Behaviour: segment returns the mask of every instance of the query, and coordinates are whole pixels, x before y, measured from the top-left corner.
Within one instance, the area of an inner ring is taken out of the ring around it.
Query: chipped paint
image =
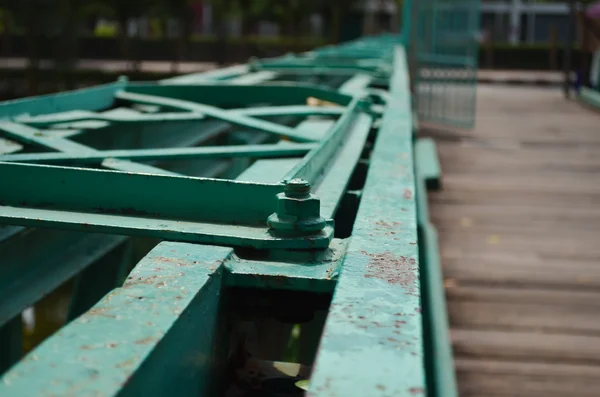
[[[217,268],[212,278],[209,268],[218,262],[222,263],[233,253],[230,248],[215,247],[176,243],[161,243],[138,264],[123,287],[115,290],[85,314],[46,341],[5,375],[0,386],[0,395],[9,396],[56,394],[61,396],[96,395],[108,396],[125,395],[164,395],[171,393],[178,395],[202,395],[213,388],[213,369],[217,364],[214,345],[218,324],[222,268]],[[192,324],[187,321],[184,312],[203,320]],[[195,262],[194,266],[182,268],[178,264]],[[189,371],[190,358],[197,370]],[[45,374],[42,376],[22,376],[31,373]],[[60,366],[48,365],[60,360]]]
[[[392,80],[392,92],[373,151],[370,166],[353,232],[324,331],[310,384],[308,395],[322,397],[359,396],[411,396],[410,388],[425,388],[421,315],[417,310],[420,306],[418,259],[417,246],[409,243],[417,240],[416,217],[416,204],[413,197],[414,185],[412,150],[412,115],[403,52],[399,49],[396,54],[397,71]],[[382,238],[381,234],[391,232],[399,239]],[[401,164],[403,173],[397,174]]]

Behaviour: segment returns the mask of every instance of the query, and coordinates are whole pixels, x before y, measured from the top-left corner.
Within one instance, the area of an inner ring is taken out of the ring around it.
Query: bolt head
[[[287,182],[285,188],[285,192],[286,196],[293,197],[297,197],[306,195],[310,193],[311,189],[310,183],[305,180],[300,178],[296,178],[291,180]]]

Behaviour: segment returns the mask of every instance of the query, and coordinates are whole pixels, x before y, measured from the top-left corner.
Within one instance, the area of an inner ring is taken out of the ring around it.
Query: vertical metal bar
[[[566,43],[565,44],[565,51],[563,65],[564,79],[563,88],[564,94],[567,99],[571,97],[571,80],[573,44],[574,38],[574,34],[575,26],[577,22],[576,13],[575,0],[569,0],[569,20]]]

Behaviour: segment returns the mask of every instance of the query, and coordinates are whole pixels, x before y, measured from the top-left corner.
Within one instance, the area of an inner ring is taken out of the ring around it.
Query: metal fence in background
[[[415,100],[420,120],[458,127],[467,128],[474,126],[475,117],[480,15],[480,0],[410,0],[405,3],[403,40],[409,50],[414,81]]]

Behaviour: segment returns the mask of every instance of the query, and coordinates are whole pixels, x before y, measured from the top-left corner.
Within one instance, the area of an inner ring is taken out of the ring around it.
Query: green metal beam
[[[50,133],[40,131],[34,128],[12,122],[4,122],[0,121],[0,132],[5,134],[12,138],[21,142],[59,151],[60,152],[65,152],[64,156],[70,156],[65,153],[73,153],[73,155],[80,155],[98,153],[96,150],[65,138],[54,136]],[[136,164],[128,161],[116,160],[106,164],[107,167],[122,171],[133,172],[148,172],[165,175],[173,173],[146,165]],[[23,156],[17,154],[14,156]]]
[[[60,211],[62,210],[93,213],[168,219],[186,221],[219,222],[252,225],[262,225],[275,207],[275,195],[283,191],[283,185],[273,184],[257,184],[215,179],[136,174],[101,170],[9,163],[0,163],[0,179],[11,188],[0,191],[0,202],[3,207],[10,206],[24,208],[35,208]],[[35,184],[24,184],[18,182],[34,180]]]
[[[327,165],[339,150],[348,134],[349,128],[359,115],[369,104],[363,99],[355,98],[348,106],[347,110],[323,139],[318,147],[314,149],[284,177],[284,181],[295,179],[304,179],[314,184],[320,176]]]
[[[0,106],[0,120],[15,117],[19,115],[25,115],[34,116],[44,114],[60,112],[75,109],[97,111],[109,108],[114,104],[114,94],[119,90],[124,88],[127,84],[127,80],[123,80],[105,85],[62,93],[37,97],[4,102]]]
[[[176,121],[195,121],[206,119],[203,113],[197,112],[160,113],[156,114],[134,114],[130,113],[112,114],[103,114],[86,111],[77,111],[54,114],[44,115],[33,117],[20,117],[15,120],[16,122],[29,125],[38,128],[48,128],[54,124],[65,123],[72,123],[84,121],[103,121],[113,123],[146,123],[153,122],[166,123]],[[344,109],[339,107],[290,106],[271,106],[269,107],[264,107],[237,109],[227,110],[232,114],[253,117],[298,116],[329,115],[336,116],[343,114]]]
[[[236,108],[252,106],[259,104],[274,104],[278,106],[297,105],[305,105],[308,98],[315,98],[342,106],[347,106],[353,98],[334,89],[316,85],[298,82],[278,82],[250,86],[239,84],[213,84],[181,85],[165,85],[132,83],[126,87],[126,91],[131,93],[175,99],[223,108]]]
[[[256,158],[273,158],[302,156],[317,146],[316,144],[306,144],[282,145],[272,144],[270,145],[239,145],[208,147],[178,148],[150,149],[124,150],[97,151],[81,154],[59,153],[20,154],[0,156],[0,162],[54,163],[76,163],[80,164],[93,163],[98,163],[108,158],[115,159],[127,159],[140,161],[159,160],[172,160],[231,158],[239,157]]]
[[[330,309],[311,378],[308,396],[412,396],[425,394],[425,376],[423,364],[423,347],[419,281],[415,191],[412,151],[412,133],[410,96],[403,51],[396,50],[395,71],[391,86],[392,101],[384,115],[373,153],[366,183],[348,249]]]
[[[223,263],[232,253],[232,249],[179,243],[162,243],[143,259],[129,276],[124,286],[115,290],[83,316],[68,325],[31,353],[3,377],[0,383],[0,395],[7,396],[44,395],[61,395],[144,396],[175,394],[179,396],[221,395],[226,368],[227,340],[223,336],[226,331],[223,314]]]
[[[421,260],[420,264],[423,307],[426,313],[424,330],[425,334],[426,363],[430,396],[438,397],[458,397],[458,392],[453,357],[452,345],[450,340],[448,315],[446,307],[445,291],[441,266],[436,228],[430,223],[427,199],[427,186],[439,188],[441,173],[434,142],[430,139],[418,139],[415,144],[415,166],[417,179],[416,184],[416,197],[418,201],[417,212],[417,219],[420,231],[419,247]]]
[[[187,110],[193,112],[198,112],[217,119],[247,128],[253,129],[296,140],[302,142],[310,142],[310,140],[295,133],[293,129],[287,126],[234,113],[212,106],[181,100],[141,94],[137,94],[129,92],[119,92],[115,95],[118,99],[136,103],[150,104],[173,109]]]

